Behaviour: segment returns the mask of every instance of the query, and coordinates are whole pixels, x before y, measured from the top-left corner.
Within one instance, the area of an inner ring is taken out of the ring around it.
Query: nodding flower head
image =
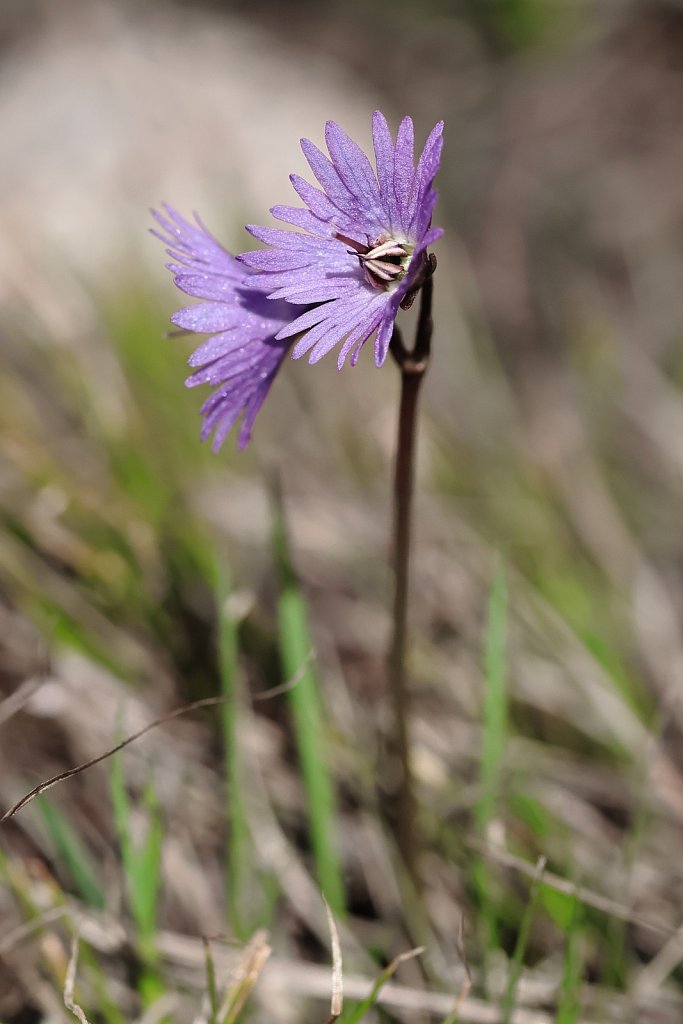
[[[274,206],[271,211],[275,218],[302,230],[293,231],[249,225],[247,231],[272,248],[244,252],[236,258],[258,273],[249,279],[248,286],[270,297],[308,307],[278,332],[277,339],[289,338],[304,332],[293,348],[295,359],[310,352],[309,361],[316,362],[340,343],[338,362],[340,369],[348,355],[355,364],[362,346],[375,331],[375,361],[378,366],[385,361],[398,308],[409,305],[427,270],[427,249],[443,232],[430,226],[437,193],[432,184],[440,164],[443,125],[440,121],[432,131],[415,166],[413,154],[414,130],[409,116],[402,120],[394,143],[384,116],[378,111],[373,115],[373,136],[376,170],[356,143],[334,122],[327,122],[325,136],[330,159],[306,139],[301,146],[320,188],[314,187],[297,175],[290,175],[293,186],[307,207]]]
[[[210,335],[189,358],[194,371],[185,382],[189,386],[208,384],[215,389],[202,406],[202,440],[213,434],[213,449],[218,449],[241,416],[238,447],[248,444],[254,421],[289,350],[297,358],[307,353],[312,364],[340,344],[338,363],[340,369],[348,356],[354,365],[365,342],[375,332],[375,360],[378,367],[385,361],[398,308],[407,308],[434,265],[426,250],[443,232],[430,226],[437,195],[433,182],[440,164],[443,125],[440,121],[430,133],[416,166],[413,157],[413,123],[408,116],[400,124],[395,143],[382,113],[372,116],[375,166],[335,122],[327,122],[325,133],[329,159],[309,140],[301,140],[303,150],[320,189],[293,174],[290,180],[306,207],[274,206],[270,212],[279,220],[300,230],[248,226],[248,232],[271,248],[243,253],[235,259],[218,243],[198,218],[190,222],[166,204],[162,212],[152,211],[158,226],[152,232],[165,244],[172,261],[167,266],[180,290],[203,301],[175,312],[171,322],[186,331]]]

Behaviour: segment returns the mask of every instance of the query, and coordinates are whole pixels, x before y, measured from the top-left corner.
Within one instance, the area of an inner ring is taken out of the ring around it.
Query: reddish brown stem
[[[414,348],[408,352],[396,327],[390,349],[401,371],[401,388],[394,484],[393,562],[394,576],[393,627],[389,659],[389,681],[393,712],[393,726],[388,748],[390,769],[389,776],[395,780],[387,796],[387,813],[398,847],[414,885],[420,889],[419,859],[421,844],[416,821],[417,813],[412,766],[410,734],[411,703],[407,675],[409,574],[412,524],[412,505],[418,405],[420,389],[429,359],[432,325],[431,311],[433,284],[430,271],[421,289],[421,304]],[[435,263],[430,263],[431,272]]]

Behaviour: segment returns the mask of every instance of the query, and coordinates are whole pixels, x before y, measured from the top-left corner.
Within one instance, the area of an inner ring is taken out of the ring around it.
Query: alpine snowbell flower
[[[183,330],[210,335],[188,360],[194,369],[186,385],[210,384],[215,390],[203,405],[202,440],[214,433],[213,448],[217,451],[242,413],[238,447],[247,445],[255,418],[288,351],[315,363],[339,345],[338,368],[349,358],[354,366],[366,341],[375,334],[375,365],[382,366],[391,348],[401,376],[394,482],[392,563],[394,571],[393,630],[387,665],[389,686],[394,713],[379,767],[383,813],[393,830],[416,891],[420,891],[420,836],[417,822],[410,741],[411,697],[407,672],[409,570],[412,523],[412,501],[419,393],[428,365],[431,345],[434,256],[427,250],[444,232],[430,225],[437,196],[433,183],[441,160],[443,123],[436,123],[415,165],[413,122],[405,116],[394,140],[382,113],[373,113],[374,168],[359,146],[333,121],[327,122],[325,135],[329,158],[306,138],[300,143],[319,188],[294,174],[289,177],[305,207],[273,206],[270,213],[289,228],[247,226],[251,235],[269,247],[232,257],[212,236],[197,217],[190,223],[168,205],[154,215],[160,229],[153,232],[166,246],[172,262],[167,265],[181,291],[204,301],[177,311],[171,321]],[[407,348],[394,325],[399,309],[409,307],[419,291],[420,307],[413,346]]]
[[[188,388],[207,383],[215,388],[200,410],[204,420],[201,436],[203,441],[213,433],[213,451],[218,450],[243,411],[244,415],[238,435],[238,448],[244,448],[249,440],[254,422],[283,360],[291,347],[292,340],[275,340],[277,334],[298,311],[283,301],[271,301],[246,285],[254,273],[238,263],[213,237],[196,216],[195,223],[187,221],[166,203],[163,212],[151,211],[162,231],[152,231],[165,245],[173,262],[166,264],[180,290],[205,301],[181,309],[172,316],[172,323],[187,331],[212,335],[192,353],[188,364],[196,369],[185,382]]]
[[[401,123],[394,143],[384,116],[376,111],[372,118],[376,173],[360,147],[333,121],[326,123],[325,136],[330,160],[310,140],[301,140],[302,150],[321,189],[316,188],[294,173],[289,180],[307,208],[276,206],[270,210],[276,219],[302,230],[294,231],[249,225],[247,231],[272,248],[241,253],[236,259],[257,273],[248,279],[246,286],[271,298],[307,306],[278,330],[276,340],[281,341],[302,334],[292,348],[295,359],[310,352],[309,361],[315,363],[340,343],[338,362],[340,369],[348,356],[354,365],[363,345],[375,331],[375,361],[378,367],[385,362],[399,306],[407,309],[432,266],[426,250],[444,232],[430,225],[437,194],[432,184],[440,164],[443,125],[440,121],[430,134],[415,168],[413,155],[414,133],[412,120],[407,116]]]

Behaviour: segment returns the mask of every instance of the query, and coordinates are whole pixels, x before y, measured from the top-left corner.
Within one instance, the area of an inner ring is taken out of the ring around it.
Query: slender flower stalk
[[[371,126],[375,168],[360,147],[333,121],[326,122],[325,140],[329,157],[306,138],[300,143],[317,186],[294,174],[289,178],[304,206],[273,206],[270,212],[285,227],[247,225],[248,232],[266,247],[230,256],[197,218],[189,222],[168,205],[154,215],[158,224],[154,232],[165,244],[172,261],[167,265],[181,291],[204,301],[177,311],[171,321],[189,332],[210,334],[189,359],[194,371],[185,383],[215,388],[204,404],[202,438],[212,436],[216,451],[239,420],[238,447],[247,445],[254,421],[287,354],[315,363],[336,348],[338,367],[357,364],[363,346],[374,336],[374,362],[381,368],[390,350],[401,371],[401,397],[395,471],[393,564],[395,576],[392,643],[388,662],[394,721],[385,763],[380,765],[380,783],[386,789],[386,813],[414,884],[419,885],[419,848],[409,735],[410,706],[406,667],[411,510],[418,398],[430,351],[432,282],[436,261],[429,249],[444,232],[431,224],[438,193],[433,183],[440,166],[444,122],[436,123],[415,161],[413,122],[405,116],[394,138],[382,113],[376,110]],[[400,310],[409,308],[418,293],[422,298],[414,348],[407,350],[395,322]],[[398,784],[390,788],[398,764]]]
[[[415,341],[412,351],[406,350],[399,328],[394,328],[390,348],[401,374],[401,385],[393,496],[394,505],[392,562],[394,574],[393,625],[388,661],[389,684],[392,698],[393,724],[386,751],[399,770],[381,773],[388,778],[397,778],[395,789],[386,795],[386,811],[412,882],[418,890],[421,885],[419,860],[420,846],[410,740],[410,698],[407,675],[409,573],[411,543],[413,487],[419,393],[429,360],[433,324],[431,313],[433,286],[432,274],[437,263],[432,255],[421,293],[420,311]]]

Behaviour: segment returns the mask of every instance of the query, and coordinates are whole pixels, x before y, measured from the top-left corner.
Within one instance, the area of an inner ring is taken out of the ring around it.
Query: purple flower
[[[213,432],[212,450],[218,450],[243,411],[244,415],[238,436],[238,448],[244,448],[249,440],[255,419],[269,391],[276,374],[292,343],[291,339],[277,340],[276,335],[292,318],[297,311],[284,301],[273,302],[246,286],[254,273],[240,265],[212,236],[196,216],[196,223],[189,222],[164,203],[165,214],[151,211],[163,231],[152,231],[167,247],[173,262],[167,265],[181,291],[206,301],[182,308],[170,318],[174,324],[188,331],[212,335],[192,353],[188,365],[199,368],[184,382],[190,387],[206,383],[216,388],[200,409],[204,420],[201,436],[203,441]]]
[[[409,305],[428,268],[427,248],[444,232],[430,226],[437,195],[432,183],[440,165],[443,123],[439,122],[430,134],[415,168],[413,156],[413,122],[408,116],[401,122],[394,144],[385,117],[377,111],[372,118],[376,173],[358,145],[335,123],[329,120],[324,131],[330,160],[306,138],[300,143],[320,189],[294,174],[289,179],[308,209],[277,205],[270,210],[275,218],[303,230],[294,232],[277,228],[247,226],[251,235],[272,247],[240,254],[237,259],[259,273],[248,279],[248,287],[266,294],[272,300],[283,300],[308,307],[290,319],[275,336],[278,341],[305,332],[293,347],[295,359],[310,351],[309,362],[314,363],[341,342],[338,363],[340,369],[348,355],[354,365],[365,342],[375,330],[375,362],[380,367],[386,358],[398,308]]]

